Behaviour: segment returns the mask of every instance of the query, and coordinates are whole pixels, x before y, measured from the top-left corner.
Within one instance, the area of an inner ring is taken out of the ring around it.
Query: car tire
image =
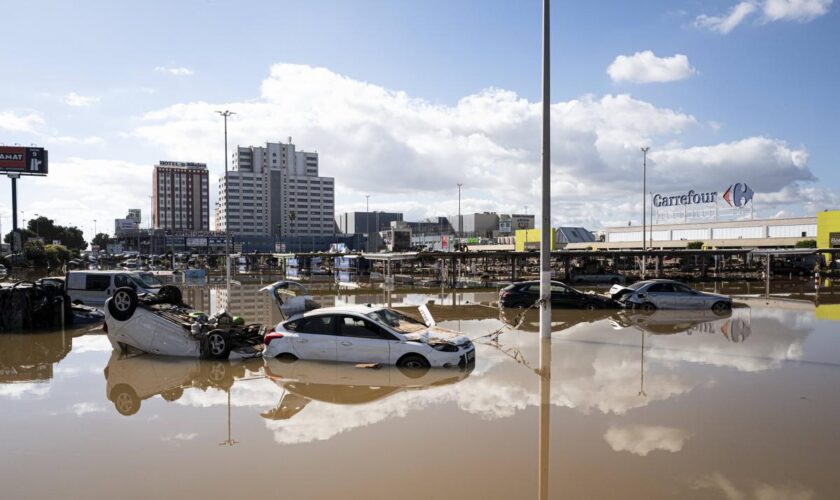
[[[645,313],[652,313],[656,310],[656,306],[653,303],[649,302],[644,302],[638,306],[641,311]]]
[[[206,339],[206,353],[208,358],[213,359],[227,359],[231,349],[231,341],[229,333],[223,330],[217,330],[219,329],[208,332]]]
[[[176,387],[171,389],[165,390],[161,392],[161,396],[165,401],[169,402],[173,402],[179,399],[183,394],[183,388],[179,387]]]
[[[275,358],[279,361],[283,363],[292,363],[298,360],[298,357],[291,353],[285,352],[286,353],[281,353],[276,356]]]
[[[218,361],[208,362],[207,361],[206,372],[208,380],[215,386],[220,387],[224,386],[226,381],[229,377],[230,366],[225,361]]]
[[[138,302],[138,298],[134,289],[130,287],[121,287],[116,290],[108,302],[108,311],[113,318],[119,321],[126,321],[132,317],[136,309]]]
[[[527,305],[522,303],[517,303],[519,304],[516,304],[512,307],[518,310],[523,310],[527,308],[528,307]]]
[[[431,365],[427,359],[421,355],[417,354],[406,354],[397,361],[397,366],[401,373],[407,377],[412,378],[419,378],[425,375],[429,370]]]
[[[722,301],[716,301],[712,306],[712,311],[717,314],[724,314],[730,310],[731,305],[726,302]]]
[[[131,416],[138,412],[140,407],[140,400],[133,388],[126,384],[118,384],[111,392],[110,399],[114,404],[117,411],[124,416]]]
[[[156,302],[175,305],[181,305],[182,301],[182,292],[178,287],[171,285],[164,285],[159,290],[156,297]]]
[[[588,302],[590,303],[585,303],[582,308],[585,310],[589,311],[593,311],[601,309],[601,307],[598,303]]]

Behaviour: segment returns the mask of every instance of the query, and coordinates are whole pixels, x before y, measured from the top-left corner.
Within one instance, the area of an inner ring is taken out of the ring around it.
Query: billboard
[[[48,172],[48,153],[44,148],[34,147],[6,146],[0,146],[0,174],[11,174],[45,176]]]
[[[186,237],[186,247],[206,247],[208,244],[208,237]]]

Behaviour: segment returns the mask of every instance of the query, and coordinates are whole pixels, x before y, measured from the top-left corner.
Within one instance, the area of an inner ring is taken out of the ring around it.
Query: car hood
[[[463,345],[469,343],[469,338],[461,333],[436,326],[433,326],[417,332],[405,335],[406,339],[410,341],[417,341],[433,345],[437,343],[450,343],[456,345]]]

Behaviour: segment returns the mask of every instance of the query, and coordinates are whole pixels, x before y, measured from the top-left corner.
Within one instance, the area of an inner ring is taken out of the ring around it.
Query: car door
[[[564,285],[557,283],[551,283],[551,297],[552,307],[567,309],[574,308],[580,308],[581,306],[579,298],[576,293]]]
[[[674,298],[674,291],[673,286],[669,283],[657,283],[650,286],[647,291],[647,300],[655,305],[659,309],[671,309],[675,306],[673,298]]]
[[[680,309],[701,309],[705,308],[703,296],[684,284],[674,284],[674,307]]]
[[[335,330],[335,315],[316,315],[308,316],[286,324],[284,328],[297,334],[292,340],[292,345],[296,355],[301,359],[310,360],[336,361],[336,347],[338,339]]]
[[[112,275],[99,273],[91,273],[85,275],[85,288],[83,292],[79,294],[79,300],[82,300],[85,305],[102,305],[110,297],[112,290]]]
[[[357,316],[346,315],[338,317],[338,330],[339,336],[337,348],[337,361],[360,363],[388,363],[390,358],[390,343],[398,341],[392,335],[371,321]]]

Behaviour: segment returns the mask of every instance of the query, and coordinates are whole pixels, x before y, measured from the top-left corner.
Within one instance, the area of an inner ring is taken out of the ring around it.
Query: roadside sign
[[[0,174],[11,174],[24,175],[45,176],[48,172],[48,153],[44,148],[36,147],[4,146],[0,146]]]

